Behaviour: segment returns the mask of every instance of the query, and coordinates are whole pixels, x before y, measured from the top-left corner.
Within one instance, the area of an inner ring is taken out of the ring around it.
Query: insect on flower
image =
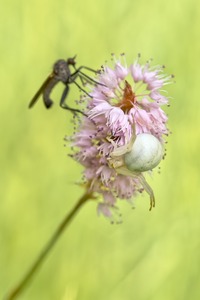
[[[107,64],[103,65],[101,71],[94,79],[101,83],[91,88],[90,96],[86,101],[88,100],[86,112],[87,118],[83,117],[77,126],[77,130],[71,139],[74,147],[74,152],[71,156],[77,161],[82,164],[84,168],[83,173],[85,182],[90,191],[102,196],[102,200],[98,205],[98,212],[107,217],[112,218],[117,207],[116,204],[120,199],[125,199],[131,203],[139,193],[144,191],[150,196],[150,211],[155,205],[155,201],[154,192],[146,180],[146,174],[150,173],[160,162],[165,156],[165,139],[169,132],[167,125],[168,118],[162,107],[168,103],[168,98],[163,90],[164,86],[172,82],[173,75],[167,75],[164,71],[165,67],[161,65],[151,66],[151,60],[143,64],[140,61],[140,55],[132,64],[128,65],[123,54],[118,60],[114,55],[112,65]]]
[[[100,84],[83,72],[81,71],[84,69],[92,72],[96,74],[99,72],[85,66],[80,66],[79,68],[75,68],[76,62],[75,60],[76,56],[72,58],[66,59],[68,60],[60,59],[54,63],[52,72],[47,78],[31,100],[29,104],[29,108],[32,108],[42,94],[43,98],[44,104],[47,109],[51,107],[53,103],[50,97],[53,88],[61,81],[65,86],[63,93],[60,100],[60,106],[64,109],[69,110],[74,113],[79,113],[84,114],[81,110],[74,108],[69,107],[66,103],[65,100],[68,95],[69,91],[69,85],[73,83],[74,84],[87,95],[90,96],[76,81],[77,78],[79,78],[83,85],[87,82],[94,84]],[[70,66],[72,66],[75,72],[71,72]]]

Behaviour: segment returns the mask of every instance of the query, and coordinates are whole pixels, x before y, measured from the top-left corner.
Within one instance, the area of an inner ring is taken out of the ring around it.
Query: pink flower
[[[136,61],[128,67],[119,60],[115,60],[114,67],[103,66],[99,75],[94,79],[100,83],[92,87],[90,93],[91,97],[86,98],[87,106],[85,113],[88,117],[83,117],[77,132],[72,138],[76,150],[72,155],[74,159],[84,166],[84,178],[87,185],[91,191],[101,195],[103,199],[98,206],[98,212],[110,218],[113,216],[113,211],[116,207],[117,199],[125,199],[129,201],[134,200],[135,196],[145,190],[147,191],[151,199],[151,205],[154,205],[154,197],[153,192],[143,176],[143,172],[134,172],[125,163],[125,156],[130,150],[130,145],[132,147],[137,136],[141,134],[148,134],[156,137],[161,145],[164,143],[164,136],[168,135],[168,130],[166,126],[167,120],[167,116],[160,106],[168,103],[167,97],[163,96],[160,90],[171,81],[171,77],[164,75],[162,66],[151,67],[149,61],[144,65],[140,64],[139,57]]]

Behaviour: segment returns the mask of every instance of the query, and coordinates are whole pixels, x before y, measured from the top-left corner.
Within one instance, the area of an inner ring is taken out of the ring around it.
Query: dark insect
[[[66,103],[65,100],[68,94],[69,90],[69,84],[73,83],[81,90],[89,96],[91,96],[75,81],[79,77],[83,85],[87,82],[98,84],[101,84],[94,80],[84,73],[83,74],[82,69],[88,70],[95,73],[99,72],[88,67],[84,66],[77,68],[75,66],[76,62],[75,61],[75,57],[65,60],[61,59],[55,62],[52,73],[49,75],[32,99],[29,105],[29,109],[35,104],[42,94],[44,103],[46,108],[50,108],[54,102],[50,98],[51,91],[57,83],[62,82],[65,86],[63,93],[60,100],[60,106],[64,109],[69,110],[74,113],[80,113],[85,114],[81,110],[74,108],[69,107]],[[70,66],[72,66],[75,71],[71,73]]]

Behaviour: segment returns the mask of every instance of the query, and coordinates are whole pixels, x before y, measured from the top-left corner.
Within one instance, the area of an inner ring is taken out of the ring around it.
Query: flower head
[[[149,168],[144,169],[151,171],[160,161],[163,156],[163,152],[164,136],[168,135],[168,130],[166,126],[167,121],[167,117],[161,106],[168,103],[168,98],[161,93],[162,87],[171,82],[171,76],[164,75],[164,67],[160,66],[152,67],[149,61],[144,65],[140,64],[139,58],[129,66],[116,59],[112,68],[107,65],[103,66],[100,72],[95,79],[99,84],[91,87],[90,97],[86,97],[87,105],[85,113],[88,117],[83,117],[75,134],[72,139],[76,150],[72,156],[76,160],[84,166],[84,178],[91,191],[102,195],[103,202],[99,202],[98,211],[111,218],[113,208],[116,208],[117,199],[125,199],[131,202],[136,195],[144,190],[150,195],[151,203],[151,208],[155,203],[153,191],[144,178],[143,169],[131,169],[127,162],[127,154],[132,153],[138,136],[143,135],[141,140],[145,140],[148,135],[148,141],[142,149],[146,148],[150,155],[159,155],[159,159],[148,157]],[[149,145],[149,136],[153,136],[152,143],[155,139],[158,146],[153,147],[160,152],[152,154],[153,149]],[[144,154],[142,150],[138,155],[140,160],[143,160]],[[149,163],[152,160],[154,164]]]

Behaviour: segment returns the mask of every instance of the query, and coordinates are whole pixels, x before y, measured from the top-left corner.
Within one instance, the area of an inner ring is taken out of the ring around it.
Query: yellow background
[[[200,299],[200,166],[200,78],[199,74],[200,62],[200,8],[198,0],[139,1],[127,0],[43,1],[8,0],[1,3],[0,18],[0,97],[0,171],[0,297],[18,282],[49,238],[60,221],[84,191],[73,183],[81,178],[81,168],[67,156],[67,150],[63,146],[63,136],[71,132],[70,114],[60,108],[58,104],[62,86],[58,87],[54,93],[55,105],[51,110],[47,111],[40,100],[33,110],[28,110],[27,106],[31,98],[50,71],[53,62],[59,58],[67,58],[77,54],[77,64],[98,68],[110,57],[110,53],[126,53],[127,62],[131,64],[140,51],[144,60],[154,57],[154,64],[166,64],[166,72],[175,74],[176,83],[167,88],[172,98],[171,107],[166,110],[169,115],[169,127],[173,131],[168,140],[166,161],[162,162],[160,175],[155,171],[152,179],[148,178],[156,196],[156,208],[150,213],[148,194],[137,198],[135,211],[125,202],[120,205],[123,221],[122,225],[112,225],[102,217],[97,217],[95,203],[88,204],[83,208],[62,237],[20,299],[103,300],[133,299],[140,300],[195,300]],[[72,106],[73,100],[80,93],[72,86],[68,100]]]

